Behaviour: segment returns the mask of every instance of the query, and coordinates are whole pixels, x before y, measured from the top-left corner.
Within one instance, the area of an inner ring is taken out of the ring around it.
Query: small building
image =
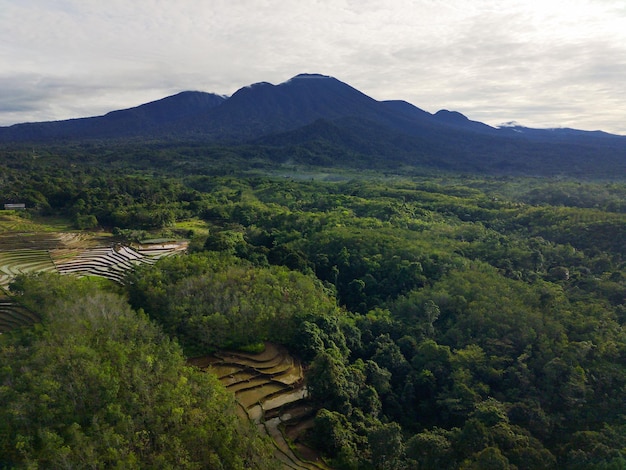
[[[5,203],[4,206],[4,210],[22,210],[26,208],[26,204],[24,203]]]

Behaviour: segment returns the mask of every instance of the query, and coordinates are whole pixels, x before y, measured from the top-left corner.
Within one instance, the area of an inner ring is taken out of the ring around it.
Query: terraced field
[[[153,264],[161,257],[184,251],[187,247],[187,243],[163,243],[155,245],[138,245],[134,247],[121,244],[117,244],[106,246],[98,246],[81,251],[69,257],[64,249],[59,253],[52,253],[52,258],[58,260],[55,264],[58,272],[62,274],[72,274],[82,276],[94,275],[104,277],[117,282],[122,283],[127,272],[140,264]]]
[[[13,278],[19,274],[32,272],[51,271],[55,270],[55,266],[50,256],[49,251],[38,249],[19,249],[8,251],[0,251],[0,286],[7,286]]]
[[[273,439],[276,449],[276,455],[286,469],[304,469],[313,470],[328,469],[312,450],[300,441],[301,434],[313,425],[315,410],[307,400],[307,393],[301,364],[289,355],[284,348],[267,342],[264,352],[260,354],[251,354],[240,352],[221,352],[208,357],[190,359],[191,364],[214,373],[227,388],[233,392],[244,416],[256,423],[262,431]]]
[[[39,321],[39,317],[28,310],[14,303],[10,297],[2,295],[0,295],[0,333],[9,331],[12,329],[32,324]]]
[[[121,283],[126,273],[138,264],[152,264],[162,257],[185,251],[188,247],[188,242],[178,242],[164,241],[134,245],[113,242],[110,237],[99,237],[81,233],[57,232],[24,232],[20,233],[0,231],[0,334],[13,328],[29,324],[36,320],[27,315],[24,309],[12,301],[10,296],[2,294],[15,276],[26,273],[47,271],[80,276],[99,276]]]

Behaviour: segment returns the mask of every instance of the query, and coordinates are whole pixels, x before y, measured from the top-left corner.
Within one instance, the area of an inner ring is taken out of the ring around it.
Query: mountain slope
[[[0,127],[0,141],[35,141],[70,140],[90,138],[116,138],[133,136],[152,137],[159,134],[173,122],[181,119],[188,118],[206,110],[221,105],[226,98],[215,94],[201,92],[187,91],[132,108],[110,112],[102,116],[47,122],[18,124],[8,127]]]
[[[408,103],[400,101],[379,102],[348,85],[332,77],[316,74],[300,74],[278,85],[261,82],[240,89],[229,98],[198,92],[186,92],[138,107],[109,113],[103,116],[63,121],[20,124],[6,128],[0,128],[0,141],[17,141],[55,139],[128,137],[126,136],[153,137],[155,133],[172,138],[194,138],[222,142],[239,142],[272,134],[289,131],[312,123],[319,119],[332,120],[349,117],[356,117],[412,135],[425,135],[442,130],[449,131],[447,123]]]
[[[369,120],[378,124],[411,132],[419,130],[417,124],[429,127],[431,115],[407,103],[415,113],[399,112],[387,103],[377,101],[348,85],[334,78],[316,74],[300,74],[285,82],[277,85],[262,82],[240,89],[218,108],[210,109],[203,115],[194,120],[188,119],[177,124],[177,133],[191,132],[197,136],[202,135],[218,141],[238,141],[251,139],[292,130],[312,123],[319,119],[333,120],[349,117],[357,117]]]
[[[229,98],[203,92],[185,92],[137,107],[113,112],[98,117],[52,122],[20,124],[0,129],[0,142],[46,142],[88,139],[133,139],[167,140],[171,142],[195,142],[202,145],[263,146],[263,153],[274,161],[289,161],[302,154],[308,163],[355,165],[419,165],[460,171],[534,174],[605,175],[626,174],[626,137],[599,132],[588,132],[569,129],[531,129],[518,126],[495,128],[470,119],[455,111],[442,110],[433,115],[405,101],[378,101],[333,77],[316,74],[301,74],[277,85],[261,82],[240,89]]]

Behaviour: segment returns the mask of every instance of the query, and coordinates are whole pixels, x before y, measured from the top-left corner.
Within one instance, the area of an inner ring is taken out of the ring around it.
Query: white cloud
[[[94,115],[156,99],[188,88],[231,95],[238,88],[257,81],[281,82],[300,72],[316,72],[335,76],[377,99],[404,99],[427,110],[454,109],[491,124],[514,120],[533,126],[569,126],[626,133],[623,117],[626,88],[626,8],[621,0],[466,1],[406,0],[373,1],[355,0],[179,0],[175,2],[163,0],[0,0],[0,126],[17,122]]]

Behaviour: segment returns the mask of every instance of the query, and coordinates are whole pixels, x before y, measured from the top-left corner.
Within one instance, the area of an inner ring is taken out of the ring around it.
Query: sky
[[[188,89],[230,95],[243,86],[258,82],[281,83],[300,73],[317,73],[333,76],[377,100],[402,99],[432,113],[440,109],[456,110],[475,120],[495,126],[513,121],[525,126],[541,128],[563,127],[626,134],[626,0],[165,0],[0,0],[0,127],[18,123],[94,116],[156,100]]]

